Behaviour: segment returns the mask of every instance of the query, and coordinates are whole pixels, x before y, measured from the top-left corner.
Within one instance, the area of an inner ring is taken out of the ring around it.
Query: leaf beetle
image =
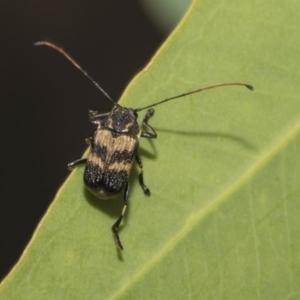
[[[163,100],[144,107],[135,109],[123,107],[112,99],[87,72],[80,67],[63,49],[52,43],[47,41],[40,41],[33,44],[37,46],[48,46],[58,51],[63,55],[88,78],[92,81],[95,85],[114,105],[113,109],[109,112],[105,113],[100,113],[96,111],[90,110],[89,115],[90,121],[97,126],[93,136],[86,139],[90,146],[90,151],[87,158],[81,158],[69,163],[67,168],[72,169],[78,165],[85,164],[85,168],[83,178],[86,188],[97,197],[104,200],[114,198],[123,192],[123,208],[120,215],[112,227],[113,236],[117,247],[121,250],[124,250],[118,233],[118,229],[127,208],[130,188],[129,180],[130,172],[135,160],[140,168],[139,183],[144,193],[149,196],[150,192],[149,188],[145,185],[143,177],[143,167],[142,162],[138,154],[139,138],[156,138],[157,134],[152,126],[147,123],[154,113],[153,107],[169,101],[206,90],[226,86],[243,86],[251,90],[255,89],[249,84],[238,82],[223,83],[205,87],[167,98]],[[143,131],[137,121],[138,112],[148,109],[143,119],[142,124],[148,131]]]

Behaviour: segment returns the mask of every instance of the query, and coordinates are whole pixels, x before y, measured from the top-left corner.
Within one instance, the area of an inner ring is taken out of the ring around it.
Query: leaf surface
[[[122,198],[102,202],[85,191],[82,180],[83,167],[74,171],[58,192],[57,196],[39,226],[19,262],[1,285],[0,299],[265,299],[300,299],[300,225],[299,221],[300,173],[300,99],[299,71],[300,55],[300,1],[261,1],[194,1],[186,17],[156,54],[147,67],[131,83],[124,93],[120,103],[129,107],[142,107],[165,98],[204,86],[220,82],[241,81],[255,85],[255,93],[241,87],[226,87],[188,96],[157,107],[154,117],[148,122],[157,130],[158,140],[140,139],[140,151],[144,166],[144,178],[152,193],[150,198],[145,197],[137,182],[138,168],[134,168],[131,175],[130,207],[119,232],[125,249],[121,254],[115,247],[110,230],[122,208]]]

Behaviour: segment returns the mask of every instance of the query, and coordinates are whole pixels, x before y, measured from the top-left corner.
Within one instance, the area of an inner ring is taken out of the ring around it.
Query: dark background
[[[132,77],[145,65],[165,37],[153,27],[137,2],[133,0],[120,1],[100,0],[60,0],[42,1],[36,0],[20,1],[0,1],[0,50],[1,148],[2,167],[0,211],[0,281],[17,261],[41,218],[54,197],[56,192],[67,176],[66,164],[74,159],[79,158],[86,148],[84,138],[91,134],[93,127],[88,123],[87,111],[90,107],[98,110],[110,108],[111,104],[90,81],[59,53],[47,47],[32,47],[33,42],[44,39],[54,42],[63,47],[108,92],[113,99],[118,99],[123,90]]]

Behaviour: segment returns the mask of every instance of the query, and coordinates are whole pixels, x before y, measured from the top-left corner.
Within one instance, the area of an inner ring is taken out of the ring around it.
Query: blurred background
[[[45,39],[62,46],[108,93],[116,101],[133,76],[145,65],[177,23],[188,7],[191,0],[129,0],[125,1],[93,0],[56,0],[46,1],[34,0],[20,1],[0,1],[0,63],[1,135],[2,145],[1,149],[2,165],[0,211],[0,281],[17,261],[32,235],[37,225],[53,199],[56,192],[68,175],[66,164],[71,161],[80,157],[86,148],[84,139],[92,133],[93,127],[88,121],[87,110],[94,109],[106,111],[111,108],[111,104],[88,79],[60,54],[47,47],[32,47],[33,42]]]

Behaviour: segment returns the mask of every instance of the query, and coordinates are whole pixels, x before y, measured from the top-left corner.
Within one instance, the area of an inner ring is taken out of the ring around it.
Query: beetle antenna
[[[136,112],[149,108],[153,107],[168,101],[179,98],[206,90],[220,87],[229,86],[243,86],[253,91],[254,89],[254,87],[250,85],[245,83],[236,82],[233,82],[229,83],[225,83],[213,85],[205,87],[195,90],[185,93],[179,95],[164,99],[164,100],[158,102],[142,108],[139,108],[135,109]]]
[[[91,80],[98,89],[112,102],[116,105],[118,105],[98,83],[83,69],[80,66],[65,50],[58,46],[50,42],[46,41],[39,41],[32,44],[35,46],[47,46],[56,50],[66,57],[73,65],[77,68],[90,80]]]

